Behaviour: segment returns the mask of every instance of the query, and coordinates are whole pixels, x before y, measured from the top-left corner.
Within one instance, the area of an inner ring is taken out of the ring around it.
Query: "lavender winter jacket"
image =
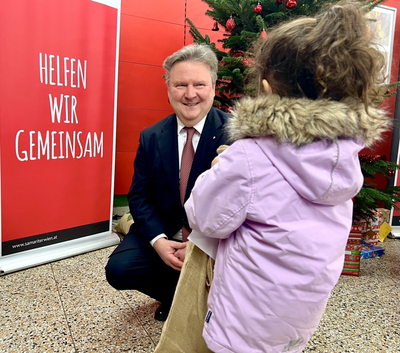
[[[203,335],[210,350],[217,352],[253,353],[258,352],[301,352],[316,329],[325,309],[328,298],[342,271],[345,247],[352,220],[352,198],[357,194],[363,182],[357,153],[366,145],[371,145],[389,125],[382,111],[372,108],[366,113],[364,107],[352,102],[315,101],[283,98],[274,95],[255,99],[245,99],[238,105],[233,118],[228,123],[228,132],[235,142],[220,155],[218,164],[200,176],[185,207],[191,227],[206,236],[220,239],[215,265],[214,278],[208,300],[209,313],[206,318]]]

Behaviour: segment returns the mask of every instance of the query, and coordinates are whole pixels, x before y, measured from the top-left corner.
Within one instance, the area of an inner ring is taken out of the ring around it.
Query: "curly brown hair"
[[[367,32],[367,21],[364,13],[359,3],[350,0],[338,2],[327,11],[315,17],[300,18],[280,25],[270,31],[266,40],[260,44],[256,52],[256,66],[259,88],[263,79],[267,80],[276,94],[289,97],[307,97],[311,99],[325,98],[339,101],[347,97],[352,97],[364,102],[365,107],[378,96],[376,87],[384,81],[385,58],[374,43],[372,35]]]

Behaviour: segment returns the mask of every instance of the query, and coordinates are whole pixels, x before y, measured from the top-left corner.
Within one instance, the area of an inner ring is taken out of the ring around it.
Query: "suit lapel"
[[[166,174],[171,190],[172,194],[180,204],[179,191],[179,175],[178,152],[177,127],[176,117],[173,113],[164,125],[160,135],[158,139],[158,145],[159,153],[161,157],[163,167],[165,170]]]
[[[220,143],[221,136],[223,135],[223,122],[213,108],[212,108],[208,114],[206,120],[196,152],[190,174],[186,193],[185,200],[189,197],[191,191],[198,176],[204,171],[210,169],[212,160],[216,155],[216,150]]]
[[[223,134],[222,126],[224,122],[219,116],[212,107],[207,116],[206,120],[196,152],[190,174],[186,193],[185,200],[188,198],[196,180],[201,173],[211,167],[211,161],[216,155],[216,149],[221,144],[220,140]],[[164,125],[158,140],[158,148],[170,187],[175,200],[180,203],[179,182],[178,140],[177,137],[177,126],[176,115],[173,113]]]

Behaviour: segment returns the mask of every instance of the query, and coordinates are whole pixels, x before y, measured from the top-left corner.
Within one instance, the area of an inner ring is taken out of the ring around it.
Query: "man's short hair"
[[[166,72],[165,77],[167,84],[169,84],[169,77],[170,71],[174,64],[185,61],[193,61],[206,64],[210,68],[211,74],[212,83],[215,84],[217,79],[218,64],[218,60],[215,53],[213,51],[208,45],[204,44],[192,44],[187,46],[186,46],[174,53],[170,56],[164,61],[163,66]]]

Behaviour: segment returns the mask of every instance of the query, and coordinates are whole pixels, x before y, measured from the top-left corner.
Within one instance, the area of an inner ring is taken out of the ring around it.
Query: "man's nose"
[[[185,94],[186,98],[191,99],[196,97],[196,91],[194,86],[193,85],[189,85],[186,87],[186,91]]]

